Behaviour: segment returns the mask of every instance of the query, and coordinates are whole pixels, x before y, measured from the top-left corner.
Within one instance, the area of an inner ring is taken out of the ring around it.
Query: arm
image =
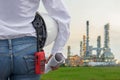
[[[70,32],[69,29],[70,17],[67,11],[67,9],[66,9],[64,4],[62,0],[42,0],[45,8],[46,8],[46,9],[48,13],[52,18],[56,20],[59,26],[58,27],[58,35],[53,46],[51,53],[54,54],[58,53],[62,53],[63,49],[63,48],[65,45],[69,37]]]

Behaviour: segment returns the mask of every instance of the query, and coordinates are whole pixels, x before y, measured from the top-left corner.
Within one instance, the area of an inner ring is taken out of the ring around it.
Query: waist
[[[4,24],[4,26],[0,24],[0,40],[3,39],[10,39],[22,37],[27,36],[36,36],[36,32],[34,28],[31,23],[23,26],[5,26]]]
[[[16,45],[30,43],[36,43],[36,37],[30,36],[26,36],[24,37],[16,38],[12,39],[8,39],[0,40],[0,46],[8,46],[9,44]]]

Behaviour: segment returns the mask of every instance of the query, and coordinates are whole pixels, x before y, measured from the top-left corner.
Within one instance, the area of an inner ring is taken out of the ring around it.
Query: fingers
[[[53,71],[58,69],[59,68],[58,64],[57,66],[51,66],[51,68]],[[50,55],[46,61],[46,65],[50,59],[53,55]]]
[[[46,65],[50,59],[53,55],[51,55],[47,58],[49,59],[46,59]]]
[[[57,65],[55,66],[51,66],[52,71],[53,70],[56,70],[60,67]],[[46,65],[50,59],[53,55],[51,54],[48,58],[47,60],[46,58]]]
[[[56,67],[51,66],[51,68],[53,71],[58,69],[60,67],[58,66],[54,66]]]

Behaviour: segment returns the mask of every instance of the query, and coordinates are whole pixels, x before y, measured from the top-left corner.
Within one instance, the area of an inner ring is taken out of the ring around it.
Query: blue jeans
[[[4,40],[0,40],[0,80],[40,80],[40,75],[35,74],[35,62],[34,64],[35,60],[34,54],[37,50],[36,45],[37,45],[36,42],[36,38],[34,37],[20,37],[22,38],[8,39]]]

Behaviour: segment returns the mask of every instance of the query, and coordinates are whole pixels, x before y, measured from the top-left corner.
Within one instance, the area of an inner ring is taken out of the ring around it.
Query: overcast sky
[[[110,46],[112,51],[116,58],[120,60],[120,0],[64,0],[65,3],[71,16],[71,24],[70,28],[71,34],[68,43],[66,44],[64,53],[66,54],[67,53],[66,50],[68,45],[72,46],[71,47],[71,50],[72,54],[79,54],[80,47],[79,46],[80,41],[82,41],[82,37],[86,32],[86,21],[89,20],[90,22],[90,45],[93,45],[93,47],[96,47],[97,43],[97,36],[100,35],[101,35],[102,41],[102,47],[104,43],[104,25],[108,23],[110,23]],[[42,12],[46,12],[41,4],[40,9]],[[47,52],[49,52],[51,48],[51,46],[50,46],[47,48]]]

